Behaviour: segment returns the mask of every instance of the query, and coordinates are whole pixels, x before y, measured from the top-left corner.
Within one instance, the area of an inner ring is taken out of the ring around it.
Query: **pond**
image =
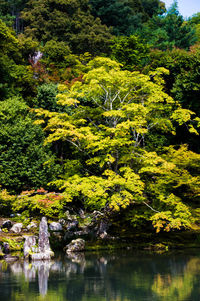
[[[0,262],[0,299],[7,301],[37,301],[41,300],[46,301],[118,301],[177,301],[199,301],[200,291],[200,250],[176,251],[172,253],[159,254],[147,252],[139,252],[133,251],[122,251],[95,253],[88,253],[68,256],[57,255],[56,259],[50,262],[35,262],[17,261],[13,263]]]

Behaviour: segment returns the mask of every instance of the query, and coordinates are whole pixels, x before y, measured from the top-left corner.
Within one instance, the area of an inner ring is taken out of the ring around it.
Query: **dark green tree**
[[[23,22],[20,17],[20,13],[24,8],[28,0],[0,0],[0,18],[8,25],[12,25],[12,26],[15,30],[18,33],[23,31]]]
[[[21,93],[25,98],[33,94],[33,85],[32,87],[34,81],[32,73],[27,66],[28,60],[25,60],[23,56],[23,48],[25,52],[26,47],[21,45],[16,37],[14,32],[6,26],[6,25],[0,18],[0,50],[1,54],[0,59],[0,98],[1,100],[11,95],[16,94],[14,95]]]
[[[0,118],[1,122],[0,131],[0,183],[4,189],[5,187],[10,191],[18,192],[25,189],[44,186],[58,173],[55,164],[53,163],[54,159],[50,150],[49,147],[44,147],[44,134],[41,127],[33,124],[34,120],[29,112],[26,104],[20,98],[14,97],[1,102],[0,103]]]
[[[30,0],[27,4],[27,8],[23,11],[22,16],[26,23],[25,34],[42,42],[46,42],[53,39],[59,41],[67,42],[73,52],[80,53],[89,52],[93,54],[97,54],[108,51],[109,42],[112,37],[110,31],[106,26],[101,24],[100,19],[96,19],[91,15],[88,0],[80,0],[82,1],[74,0],[70,1],[68,0],[62,1],[64,0]]]
[[[149,54],[149,49],[147,45],[141,38],[137,36],[132,35],[128,37],[124,36],[123,36],[115,38],[111,47],[112,49],[112,58],[123,64],[123,68],[130,70],[141,68],[147,63]]]
[[[104,0],[89,0],[92,7],[92,12],[95,17],[99,17],[101,19],[102,23],[113,27],[113,33],[116,35],[128,35],[132,33],[139,27],[140,27],[145,14],[140,0],[132,0],[128,1],[118,0],[110,0],[105,2]]]
[[[184,21],[184,17],[179,14],[178,8],[177,1],[174,2],[165,15],[154,15],[153,18],[148,21],[142,30],[141,35],[145,37],[148,42],[153,48],[157,48],[162,50],[171,49],[175,47],[187,49],[196,42],[195,30],[188,22]]]

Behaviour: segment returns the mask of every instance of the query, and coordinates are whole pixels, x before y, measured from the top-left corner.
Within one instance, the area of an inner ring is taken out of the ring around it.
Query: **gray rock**
[[[66,251],[66,253],[76,252],[80,252],[84,250],[85,248],[85,240],[84,240],[80,238],[78,238],[80,239],[72,240],[70,244],[69,244],[65,247]]]
[[[78,227],[78,222],[79,221],[75,220],[73,221],[69,223],[68,222],[67,229],[68,231],[72,231],[77,229]]]
[[[24,236],[25,239],[23,253],[24,253],[24,257],[27,258],[33,253],[34,253],[38,252],[37,243],[37,237],[35,236]]]
[[[69,221],[72,221],[73,219],[68,210],[65,212],[66,219]]]
[[[86,217],[84,212],[81,208],[79,211],[79,216],[84,219]]]
[[[62,231],[62,229],[63,229],[61,224],[57,222],[53,222],[49,224],[49,229],[52,231]]]
[[[65,219],[59,219],[58,222],[63,226],[64,226],[66,222]]]
[[[48,226],[46,217],[42,217],[42,219],[40,223],[39,230],[39,239],[38,244],[39,248],[39,252],[44,253],[45,251],[49,251],[50,250],[49,237],[50,236],[48,230]]]
[[[3,245],[3,251],[5,254],[9,254],[10,252],[10,248],[9,243],[4,242]]]
[[[35,222],[31,222],[27,227],[28,230],[35,228],[39,227],[38,226]]]
[[[7,228],[9,231],[12,226],[12,224],[10,220],[7,220],[3,222],[2,227],[3,228]]]
[[[20,233],[22,231],[23,225],[22,223],[17,223],[15,224],[14,224],[10,230],[11,231],[15,233]]]
[[[34,260],[49,260],[54,256],[54,252],[51,250],[49,242],[49,237],[48,226],[46,217],[43,217],[40,223],[39,230],[38,250],[38,253],[34,253],[30,255],[31,259]]]

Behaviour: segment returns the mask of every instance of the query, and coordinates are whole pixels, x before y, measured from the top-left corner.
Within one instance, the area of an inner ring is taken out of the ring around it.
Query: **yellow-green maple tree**
[[[36,110],[38,116],[44,116],[48,121],[46,129],[49,133],[46,143],[51,143],[59,140],[68,141],[80,155],[83,154],[84,163],[80,163],[80,159],[68,163],[69,169],[63,179],[56,181],[56,185],[65,191],[70,202],[78,198],[87,206],[102,208],[106,205],[117,211],[126,208],[132,204],[143,206],[144,210],[158,232],[162,229],[168,231],[172,228],[190,227],[191,215],[189,208],[184,202],[184,196],[181,198],[179,193],[175,194],[178,186],[185,185],[189,188],[192,198],[199,194],[199,179],[197,175],[193,176],[189,169],[195,161],[195,167],[199,166],[200,156],[188,151],[186,145],[178,149],[172,147],[163,149],[159,154],[154,150],[145,145],[146,138],[152,130],[159,131],[164,134],[168,133],[175,134],[175,124],[188,124],[192,118],[194,122],[189,125],[189,130],[198,134],[193,125],[199,122],[198,118],[194,116],[193,112],[184,109],[164,92],[162,74],[169,72],[163,67],[148,75],[144,75],[138,72],[122,71],[120,64],[107,58],[98,57],[88,63],[88,71],[81,80],[75,83],[70,87],[60,86],[61,93],[57,96],[58,103],[71,108],[70,113],[54,113],[40,109]],[[181,165],[179,156],[187,157],[187,164]],[[185,174],[181,181],[180,172]]]

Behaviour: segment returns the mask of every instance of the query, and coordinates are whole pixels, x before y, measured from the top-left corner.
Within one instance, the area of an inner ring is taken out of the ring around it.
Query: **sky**
[[[198,12],[200,12],[200,0],[178,0],[178,6],[180,14],[185,18],[187,18]],[[171,0],[161,0],[166,3],[166,8],[167,8],[175,1]]]

